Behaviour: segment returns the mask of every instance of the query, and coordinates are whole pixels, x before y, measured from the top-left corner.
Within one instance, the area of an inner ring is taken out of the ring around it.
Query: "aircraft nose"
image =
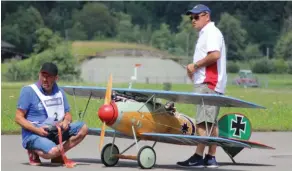
[[[106,124],[113,124],[117,118],[118,114],[118,111],[116,105],[113,103],[109,103],[111,104],[105,104],[100,107],[98,111],[98,115],[100,119],[102,122],[106,122]]]

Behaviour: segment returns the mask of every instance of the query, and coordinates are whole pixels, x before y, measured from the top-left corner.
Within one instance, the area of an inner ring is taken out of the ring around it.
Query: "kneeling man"
[[[64,164],[58,145],[59,143],[57,133],[50,133],[46,128],[59,124],[62,129],[62,139],[64,143],[64,151],[66,152],[81,142],[87,134],[88,130],[87,126],[82,122],[78,122],[72,123],[72,117],[69,112],[70,108],[67,99],[63,90],[59,89],[56,82],[58,79],[58,69],[56,65],[52,63],[44,63],[39,73],[39,80],[35,83],[22,88],[18,101],[15,119],[15,122],[22,127],[22,145],[28,152],[30,165],[40,165],[41,163],[39,156],[45,159],[51,159],[52,163]]]

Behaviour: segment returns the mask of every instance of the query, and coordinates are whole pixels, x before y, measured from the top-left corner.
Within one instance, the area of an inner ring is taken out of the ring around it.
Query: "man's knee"
[[[212,124],[216,124],[217,122],[217,118],[219,114],[219,107],[215,106],[203,106],[205,107],[199,106],[197,112],[195,120],[196,118],[196,124],[205,124],[205,122]]]
[[[88,128],[86,124],[83,122],[79,121],[74,123],[73,122],[70,126],[70,130],[71,128],[70,133],[72,135],[76,135],[81,137],[85,137],[86,136],[88,132]]]
[[[83,124],[83,125],[79,131],[78,133],[81,137],[85,137],[88,133],[88,128],[86,124]]]
[[[196,123],[197,130],[197,134],[201,136],[204,135],[206,135],[208,129],[208,133],[212,132],[211,133],[211,136],[216,136],[217,134],[217,124],[215,123],[207,122],[208,123],[206,124],[207,123],[205,122],[201,122],[197,124]],[[207,124],[207,128],[206,127],[206,126]]]
[[[46,159],[51,159],[56,157],[60,155],[61,155],[59,148],[56,146],[52,148],[51,149],[48,153],[43,156],[42,157]]]

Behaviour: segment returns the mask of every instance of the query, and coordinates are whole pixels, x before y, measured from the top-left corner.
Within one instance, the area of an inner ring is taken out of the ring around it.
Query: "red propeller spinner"
[[[98,111],[98,115],[101,121],[107,123],[105,124],[109,125],[113,124],[116,120],[118,116],[118,110],[116,104],[113,102],[108,103],[110,104],[105,104],[100,107]]]

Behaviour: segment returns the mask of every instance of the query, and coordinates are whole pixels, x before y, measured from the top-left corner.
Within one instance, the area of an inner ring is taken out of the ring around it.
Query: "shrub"
[[[288,64],[286,63],[285,62],[283,59],[275,59],[277,60],[273,60],[274,68],[273,72],[274,71],[276,73],[286,73],[288,68]]]
[[[252,72],[257,73],[271,73],[273,71],[274,67],[273,68],[273,63],[272,61],[265,58],[261,58],[263,59],[256,60],[254,64],[252,66]]]
[[[172,87],[172,84],[168,82],[164,82],[166,83],[163,83],[163,89],[166,91],[170,91]]]
[[[43,63],[48,62],[52,62],[56,64],[57,64],[60,78],[65,81],[70,81],[74,80],[79,79],[80,74],[80,70],[77,69],[76,64],[77,66],[77,61],[76,57],[72,54],[69,46],[64,43],[64,44],[60,45],[54,49],[49,49],[42,52],[32,57],[32,66],[31,64],[32,70],[33,78],[37,80],[38,73],[40,68]]]
[[[30,69],[30,65],[28,65],[29,60],[23,61],[18,60],[14,59],[12,59],[9,63],[8,68],[6,73],[4,73],[4,77],[5,77],[7,81],[25,81],[30,79],[31,75],[30,76],[31,71]]]
[[[287,64],[287,72],[290,74],[292,74],[292,61],[288,61]]]
[[[230,73],[238,73],[240,68],[238,67],[240,66],[236,65],[238,64],[232,61],[228,61],[227,66],[227,72]]]

